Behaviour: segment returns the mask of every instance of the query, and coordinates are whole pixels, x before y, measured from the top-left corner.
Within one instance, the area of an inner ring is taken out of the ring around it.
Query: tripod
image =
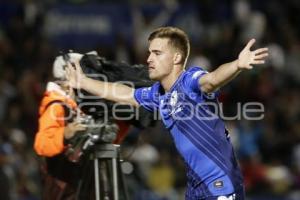
[[[120,189],[119,180],[120,178],[122,189],[123,195],[125,200],[128,200],[128,196],[126,188],[123,174],[121,168],[121,162],[120,158],[119,145],[109,144],[98,144],[100,145],[95,145],[94,149],[94,153],[91,154],[91,158],[93,159],[94,163],[94,172],[95,192],[96,200],[100,200],[101,196],[102,196],[104,200],[119,200],[120,196],[119,189]],[[99,184],[103,184],[103,186]]]

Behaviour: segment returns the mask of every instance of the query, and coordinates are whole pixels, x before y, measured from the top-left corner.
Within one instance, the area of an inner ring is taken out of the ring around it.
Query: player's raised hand
[[[254,43],[255,43],[255,39],[251,39],[245,47],[240,53],[238,59],[238,68],[241,69],[252,69],[254,64],[255,65],[260,64],[264,64],[266,59],[268,56],[268,48],[260,48],[252,51],[250,50]]]
[[[68,63],[66,69],[66,77],[69,82],[69,85],[73,88],[81,89],[80,88],[80,80],[85,77],[85,76],[80,66],[79,62],[71,62],[73,63]]]

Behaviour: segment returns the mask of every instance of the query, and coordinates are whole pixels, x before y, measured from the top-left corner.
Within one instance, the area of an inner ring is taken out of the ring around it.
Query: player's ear
[[[182,54],[178,52],[177,51],[174,55],[173,62],[174,60],[174,64],[178,64],[182,63]]]

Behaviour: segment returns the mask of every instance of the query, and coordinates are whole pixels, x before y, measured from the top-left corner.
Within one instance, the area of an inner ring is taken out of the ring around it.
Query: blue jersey
[[[200,90],[199,79],[207,72],[198,67],[193,67],[183,72],[168,92],[164,93],[161,85],[158,81],[152,87],[136,89],[134,96],[138,103],[150,111],[158,110],[165,126],[170,132],[177,148],[187,166],[187,174],[188,182],[186,194],[187,199],[197,199],[230,194],[239,191],[243,189],[243,179],[234,155],[234,151],[229,139],[224,123],[218,116],[217,92],[206,94]]]

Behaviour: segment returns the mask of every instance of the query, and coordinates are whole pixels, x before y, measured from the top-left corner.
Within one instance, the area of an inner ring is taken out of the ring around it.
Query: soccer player
[[[189,55],[190,47],[188,36],[180,29],[173,27],[161,27],[153,31],[149,37],[149,55],[147,60],[149,67],[149,74],[150,78],[157,81],[152,87],[135,89],[118,83],[112,83],[99,81],[91,79],[84,75],[81,70],[78,63],[75,64],[75,69],[70,65],[67,70],[67,75],[73,87],[81,88],[101,97],[110,100],[121,103],[125,103],[137,106],[141,105],[150,111],[158,110],[166,127],[170,132],[177,148],[180,154],[183,158],[187,168],[187,181],[186,199],[191,200],[197,200],[202,199],[209,200],[232,199],[244,200],[244,193],[243,178],[235,157],[231,142],[224,123],[214,111],[215,106],[211,103],[217,103],[217,92],[219,88],[231,80],[244,70],[251,69],[257,64],[263,64],[268,54],[268,48],[262,48],[252,51],[250,49],[256,41],[252,38],[241,52],[236,60],[222,65],[215,70],[209,73],[198,67],[192,67],[186,70],[184,69]]]

